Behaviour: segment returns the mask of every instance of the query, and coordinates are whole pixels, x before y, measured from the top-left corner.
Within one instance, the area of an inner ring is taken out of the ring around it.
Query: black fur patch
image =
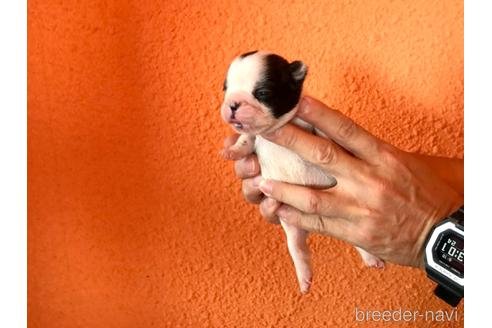
[[[243,54],[239,56],[242,60],[243,59],[248,56],[255,54],[258,50],[254,50],[256,51],[251,51]]]
[[[276,119],[291,111],[296,106],[300,99],[304,77],[297,80],[293,77],[292,70],[295,69],[286,59],[274,54],[270,54],[264,57],[264,67],[263,78],[256,83],[253,92],[253,96],[260,102],[271,109],[272,114]]]

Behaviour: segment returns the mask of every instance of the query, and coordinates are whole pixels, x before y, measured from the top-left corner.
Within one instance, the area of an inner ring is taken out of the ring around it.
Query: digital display
[[[447,231],[449,232],[445,232],[439,236],[439,241],[436,246],[435,251],[436,260],[438,260],[445,265],[450,267],[456,270],[462,276],[464,272],[464,239],[460,236],[455,233]]]

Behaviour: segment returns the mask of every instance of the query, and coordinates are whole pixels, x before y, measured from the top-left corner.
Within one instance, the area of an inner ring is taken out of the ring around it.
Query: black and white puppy
[[[221,115],[224,121],[231,125],[234,130],[241,135],[234,145],[223,151],[224,158],[233,159],[239,159],[252,152],[256,152],[260,164],[262,178],[271,179],[319,188],[329,188],[336,184],[335,178],[305,160],[295,153],[287,149],[262,138],[261,134],[271,132],[291,121],[301,127],[313,133],[323,135],[320,131],[315,129],[309,124],[295,117],[302,91],[303,83],[307,73],[307,66],[301,61],[290,62],[275,54],[263,51],[252,51],[239,56],[230,65],[224,85],[225,96],[221,109]],[[293,260],[301,292],[305,293],[309,290],[312,280],[312,273],[310,261],[310,252],[307,245],[308,232],[283,222],[280,217],[281,224],[286,234],[289,252]],[[365,263],[369,266],[380,267],[383,262],[376,257],[358,248]]]

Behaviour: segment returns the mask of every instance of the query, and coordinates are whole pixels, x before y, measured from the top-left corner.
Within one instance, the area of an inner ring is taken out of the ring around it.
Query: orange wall
[[[292,59],[303,59],[310,67],[305,90],[341,110],[375,134],[406,150],[457,157],[463,157],[463,1],[251,1],[162,1],[146,0],[52,1],[30,0],[28,6],[28,307],[29,327],[286,327],[355,326],[354,308],[419,310],[448,308],[432,296],[432,283],[418,270],[389,265],[384,271],[365,269],[353,247],[327,237],[312,236],[310,241],[314,254],[315,281],[311,294],[301,297],[280,227],[264,223],[255,206],[243,202],[239,181],[233,176],[232,165],[217,156],[223,139],[231,131],[220,120],[219,111],[226,68],[235,55],[253,49],[269,49]],[[461,327],[462,321],[453,324],[435,325],[441,327]],[[421,319],[418,326],[427,326]]]

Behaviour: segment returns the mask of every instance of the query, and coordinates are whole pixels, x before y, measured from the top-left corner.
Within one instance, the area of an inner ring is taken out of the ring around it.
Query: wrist
[[[415,267],[425,270],[425,265],[424,256],[426,244],[430,234],[434,227],[446,219],[450,215],[455,212],[461,207],[463,206],[463,198],[458,195],[456,195],[450,203],[442,210],[438,211],[433,215],[431,215],[426,219],[416,244],[416,254]]]
[[[433,174],[437,176],[442,180],[448,184],[457,194],[463,198],[464,192],[464,159],[450,158],[418,154],[413,154],[431,170]]]

